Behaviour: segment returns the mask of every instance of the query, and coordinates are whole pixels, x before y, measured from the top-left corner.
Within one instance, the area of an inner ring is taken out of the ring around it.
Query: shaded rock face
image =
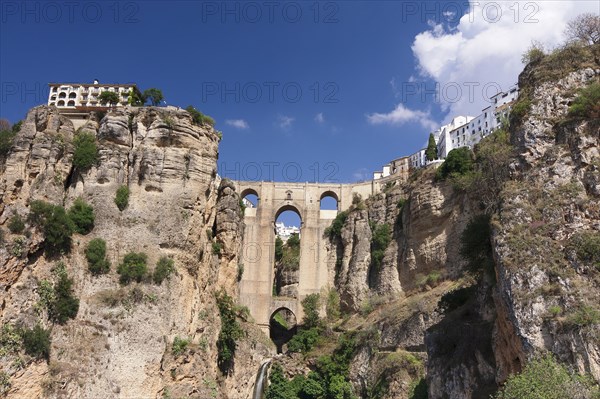
[[[0,183],[0,218],[6,242],[21,241],[21,253],[17,256],[11,245],[0,248],[1,324],[52,326],[52,343],[49,363],[26,360],[22,368],[10,368],[10,397],[158,397],[166,393],[177,397],[214,397],[245,398],[250,394],[256,370],[269,350],[259,334],[250,334],[248,340],[240,340],[235,370],[227,380],[218,373],[216,342],[220,328],[220,320],[213,293],[221,287],[235,296],[243,224],[239,208],[239,198],[226,181],[219,183],[216,178],[216,163],[219,139],[211,127],[194,125],[188,113],[170,108],[116,108],[99,121],[93,113],[79,130],[90,132],[97,138],[98,162],[87,171],[76,170],[72,165],[74,136],[77,132],[72,122],[52,107],[41,106],[30,110],[3,167]],[[31,201],[39,199],[68,208],[80,196],[94,208],[96,226],[89,235],[74,235],[71,253],[50,259],[42,252],[43,233],[27,223],[25,235],[9,234],[5,223],[15,213],[27,218]],[[52,270],[59,260],[64,262],[80,304],[77,317],[63,325],[52,325],[44,309],[36,305],[40,300],[39,289],[42,279],[52,280]],[[149,281],[123,286],[118,283],[117,266],[127,252],[145,252],[148,258],[148,268],[151,273],[159,258],[166,255],[174,260],[175,272],[159,286]],[[92,238],[104,238],[111,267],[109,274],[95,277],[89,273],[84,251]],[[114,202],[116,190],[124,185],[130,189],[128,206],[121,212]],[[190,342],[182,353],[175,355],[171,347],[176,336]],[[219,255],[212,248],[216,241],[222,246]],[[14,360],[2,358],[3,368]],[[229,378],[237,380],[232,387]]]

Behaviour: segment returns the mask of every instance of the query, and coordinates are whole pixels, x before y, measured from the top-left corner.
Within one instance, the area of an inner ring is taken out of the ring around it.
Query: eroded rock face
[[[524,362],[540,350],[551,351],[562,361],[574,365],[579,372],[592,374],[596,380],[600,379],[600,343],[597,338],[598,325],[578,326],[570,324],[570,317],[584,306],[598,305],[598,285],[591,265],[581,261],[569,247],[569,242],[576,233],[587,231],[598,231],[598,209],[600,205],[597,187],[598,169],[595,163],[598,158],[599,123],[592,120],[567,120],[568,107],[579,89],[599,77],[600,71],[588,68],[570,74],[557,82],[549,82],[532,88],[532,105],[528,114],[516,129],[513,139],[519,146],[521,167],[519,184],[508,185],[502,194],[505,199],[493,237],[497,279],[497,293],[494,297],[500,315],[496,327],[495,351],[498,364],[497,380],[502,381],[511,373],[519,371]],[[521,76],[520,86],[528,87],[527,74]],[[559,314],[551,315],[551,307]]]
[[[235,389],[218,373],[216,341],[221,327],[213,292],[221,288],[235,296],[243,224],[237,195],[226,181],[220,184],[215,177],[219,138],[211,127],[194,125],[188,113],[174,108],[116,108],[99,121],[93,113],[79,129],[53,107],[40,106],[30,110],[8,157],[0,180],[1,212],[0,223],[5,224],[15,211],[26,219],[31,201],[39,199],[68,208],[78,196],[94,207],[95,227],[89,235],[74,235],[71,253],[57,258],[47,258],[41,249],[43,234],[27,224],[27,238],[6,233],[6,241],[23,240],[21,255],[4,246],[0,250],[2,300],[1,323],[50,326],[45,310],[38,308],[40,280],[53,278],[51,271],[59,260],[64,262],[80,303],[77,317],[63,325],[53,325],[50,362],[26,363],[23,369],[12,374],[9,397],[36,397],[42,391],[44,397],[156,397],[167,393],[177,397],[248,397],[256,370],[267,353],[268,342],[261,341],[257,333],[250,343],[240,342],[236,367],[230,378],[236,378]],[[153,270],[159,258],[165,256],[174,259],[175,272],[160,285],[147,282],[122,286],[118,283],[117,266],[128,252],[147,253],[149,272]],[[97,139],[99,161],[87,171],[76,170],[72,165],[74,136],[79,131],[91,132]],[[103,238],[107,243],[107,255],[112,265],[109,274],[95,277],[88,272],[84,249],[92,238]],[[113,201],[120,185],[129,187],[129,205],[121,212]],[[188,347],[180,355],[172,353],[174,337],[189,340]],[[212,248],[216,241],[222,246],[219,255]],[[215,227],[215,236],[207,234]]]

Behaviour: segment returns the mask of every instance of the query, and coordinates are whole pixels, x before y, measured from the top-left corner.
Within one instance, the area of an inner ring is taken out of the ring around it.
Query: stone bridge
[[[244,216],[245,226],[242,260],[244,271],[240,284],[240,303],[248,307],[257,324],[268,332],[270,319],[277,310],[285,308],[293,312],[299,323],[303,316],[301,300],[308,295],[319,292],[329,283],[326,242],[323,238],[324,231],[340,211],[348,209],[355,193],[365,198],[381,190],[379,182],[375,181],[353,184],[305,183],[235,181],[236,189],[242,198],[252,193],[258,197],[257,207],[246,207]],[[274,251],[276,234],[275,223],[281,213],[290,210],[295,211],[301,218],[300,258],[298,298],[273,297],[273,284],[275,276],[275,255]],[[320,202],[325,197],[332,197],[337,200],[337,210],[320,210]]]

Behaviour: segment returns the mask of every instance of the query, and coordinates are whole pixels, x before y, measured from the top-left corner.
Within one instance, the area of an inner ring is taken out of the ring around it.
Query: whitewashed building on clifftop
[[[60,109],[70,111],[87,111],[103,109],[107,109],[109,107],[100,103],[99,94],[105,91],[117,93],[119,98],[119,106],[128,106],[130,94],[135,91],[141,97],[139,90],[135,84],[100,84],[96,79],[92,84],[76,83],[49,83],[50,88],[48,102],[48,106],[55,106]]]
[[[503,121],[509,117],[510,111],[518,96],[519,92],[518,87],[514,86],[508,92],[500,92],[489,99],[490,105],[481,111],[481,114],[476,117],[468,116],[455,116],[451,122],[439,128],[432,133],[436,142],[438,157],[441,161],[446,158],[450,151],[457,148],[466,147],[472,148],[482,139],[503,125]],[[407,179],[409,175],[394,176],[393,167],[401,160],[408,160],[408,164],[411,169],[419,169],[431,163],[425,156],[426,148],[425,147],[407,157],[403,157],[384,165],[381,171],[374,172],[372,180],[378,180],[395,177]]]

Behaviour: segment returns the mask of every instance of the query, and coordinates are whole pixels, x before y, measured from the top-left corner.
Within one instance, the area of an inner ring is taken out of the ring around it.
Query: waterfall
[[[273,359],[269,359],[262,363],[259,369],[256,379],[252,399],[262,399],[267,379],[267,374],[268,368],[272,360]]]

